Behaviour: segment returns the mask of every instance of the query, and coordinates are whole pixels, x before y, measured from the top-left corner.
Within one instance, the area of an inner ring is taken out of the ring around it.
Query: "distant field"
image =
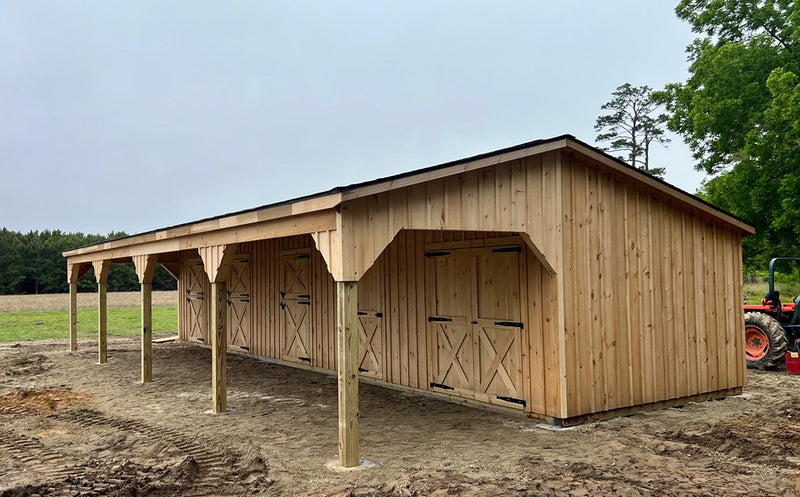
[[[0,342],[26,341],[68,337],[69,323],[69,295],[0,296]],[[108,335],[139,335],[141,323],[140,296],[138,292],[108,293]],[[177,292],[153,292],[153,334],[177,334]],[[97,294],[78,294],[78,339],[96,338],[98,327]]]
[[[768,283],[764,281],[765,282],[744,283],[744,291],[747,296],[747,303],[755,305],[761,304],[761,301],[768,291]],[[776,288],[780,293],[781,302],[788,303],[798,296],[798,284],[788,284],[777,282],[776,284]]]
[[[22,312],[68,310],[69,306],[69,294],[49,294],[47,295],[22,295],[0,296],[0,312]],[[139,292],[108,293],[108,308],[140,307],[141,297]],[[153,293],[153,307],[177,306],[177,291],[160,291]],[[78,309],[92,309],[97,307],[97,293],[78,293]]]

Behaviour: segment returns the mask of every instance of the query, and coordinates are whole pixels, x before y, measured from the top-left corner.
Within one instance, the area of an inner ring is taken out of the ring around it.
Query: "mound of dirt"
[[[93,397],[89,394],[60,389],[37,389],[33,390],[19,390],[0,397],[0,414],[41,414],[89,403],[93,401]]]
[[[709,430],[701,433],[688,433],[682,429],[665,434],[665,438],[692,444],[702,450],[711,450],[734,457],[761,464],[778,464],[784,467],[800,469],[800,410],[795,402],[788,401],[774,407],[774,414],[768,417],[760,414],[722,420],[713,424]]]

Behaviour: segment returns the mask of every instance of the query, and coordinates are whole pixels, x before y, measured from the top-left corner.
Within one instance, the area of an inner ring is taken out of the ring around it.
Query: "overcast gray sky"
[[[0,226],[15,230],[48,229],[102,233],[119,230],[135,233],[252,207],[566,133],[594,145],[593,123],[613,90],[624,82],[657,88],[686,78],[685,46],[692,40],[691,31],[672,13],[677,0],[539,1],[277,2],[127,1],[36,2],[3,0],[0,15]],[[654,150],[655,163],[667,167],[667,181],[694,193],[703,176],[693,170],[690,152],[677,136],[667,150]]]

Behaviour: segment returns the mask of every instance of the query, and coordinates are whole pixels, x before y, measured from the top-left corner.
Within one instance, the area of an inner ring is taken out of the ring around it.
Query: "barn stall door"
[[[361,375],[380,379],[384,379],[384,326],[382,309],[384,301],[382,287],[383,283],[382,274],[383,270],[380,264],[375,264],[363,275],[358,284],[358,309],[359,361],[358,370]]]
[[[433,313],[428,318],[428,329],[432,360],[430,388],[434,390],[451,393],[488,402],[520,408],[524,406],[523,369],[524,336],[521,315],[519,246],[494,248],[460,249],[428,253],[428,271],[432,271],[430,279],[434,284],[431,307]]]
[[[361,375],[383,379],[383,344],[382,333],[383,329],[382,318],[382,313],[375,311],[366,311],[358,310],[359,339],[359,344],[360,358],[358,370]]]
[[[206,311],[205,299],[208,294],[207,289],[207,277],[204,269],[202,259],[191,259],[187,261],[189,268],[189,276],[187,286],[187,294],[188,312],[186,328],[188,340],[209,343],[207,312]]]
[[[227,303],[228,307],[227,317],[228,331],[228,345],[244,350],[249,351],[251,338],[250,305],[250,286],[251,276],[249,260],[249,256],[243,255],[235,258],[229,266],[228,289]]]
[[[475,254],[474,263],[476,282],[473,328],[473,337],[476,354],[476,396],[490,402],[498,401],[523,406],[523,327],[521,315],[519,247],[485,249]]]
[[[439,254],[428,254],[429,268],[435,281],[433,291],[432,314],[428,318],[428,332],[431,362],[430,375],[430,385],[433,389],[471,396],[474,390],[475,379],[472,331],[469,321],[472,311],[473,278],[471,257],[467,251],[453,251]]]
[[[281,257],[281,275],[280,306],[282,310],[281,315],[281,347],[282,359],[288,361],[311,365],[312,361],[311,326],[311,304],[310,281],[311,272],[310,259],[310,254],[307,250],[302,252],[283,253]]]

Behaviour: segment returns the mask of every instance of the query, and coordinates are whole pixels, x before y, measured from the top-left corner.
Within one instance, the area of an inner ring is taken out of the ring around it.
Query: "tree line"
[[[746,271],[763,270],[771,257],[784,256],[800,257],[800,3],[795,0],[681,0],[675,10],[677,17],[690,25],[697,37],[686,49],[689,64],[687,81],[667,84],[663,90],[653,91],[647,86],[636,87],[627,83],[617,88],[611,101],[601,107],[608,113],[597,118],[595,129],[600,132],[596,141],[608,143],[607,152],[621,154],[619,158],[658,177],[664,171],[649,164],[649,144],[661,140],[664,125],[681,136],[692,150],[696,169],[707,175],[698,193],[701,198],[741,218],[755,227],[758,233],[743,240],[743,258]],[[666,109],[662,115],[657,112],[658,107]]]
[[[112,232],[107,235],[74,233],[64,233],[58,230],[31,231],[23,233],[3,228],[0,232],[0,295],[63,293],[68,292],[66,261],[62,255],[63,252],[81,247],[127,236],[126,232]],[[130,291],[138,291],[140,287],[134,268],[132,264],[112,264],[108,280],[108,290],[113,292]],[[175,290],[177,286],[176,280],[160,265],[154,275],[153,290]],[[78,282],[78,290],[83,292],[96,291],[97,287],[93,269]]]

